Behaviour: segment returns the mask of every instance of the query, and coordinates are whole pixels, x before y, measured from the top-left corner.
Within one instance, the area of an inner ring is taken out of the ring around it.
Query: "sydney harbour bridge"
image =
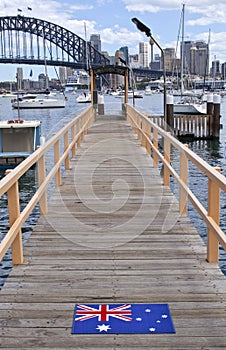
[[[93,68],[110,64],[109,59],[105,57],[102,53],[98,51],[88,42],[72,32],[56,24],[40,19],[18,15],[12,16],[0,17],[0,63],[39,65],[60,66],[89,70],[89,68]],[[162,75],[162,71],[152,71],[149,69],[143,69],[140,72],[144,77],[158,77]],[[135,74],[139,74],[137,68]]]

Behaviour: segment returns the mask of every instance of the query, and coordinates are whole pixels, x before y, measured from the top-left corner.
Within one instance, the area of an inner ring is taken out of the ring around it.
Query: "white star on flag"
[[[96,329],[100,331],[100,332],[105,331],[106,332],[110,329],[111,329],[109,325],[101,324],[103,325],[98,325]]]
[[[150,330],[149,328],[150,332],[155,332],[155,328],[150,328]]]

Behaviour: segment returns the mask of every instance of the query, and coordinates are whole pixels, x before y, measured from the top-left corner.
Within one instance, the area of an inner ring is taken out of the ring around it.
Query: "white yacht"
[[[12,100],[12,107],[15,109],[21,109],[48,108],[64,108],[66,103],[65,99],[42,98],[35,98],[37,97],[31,98],[26,98],[26,96],[24,97]]]
[[[174,114],[179,114],[181,115],[186,114],[190,115],[205,114],[207,113],[207,106],[205,102],[197,102],[193,99],[184,99],[177,102],[175,102],[174,105]]]
[[[80,103],[90,103],[91,101],[91,94],[89,93],[83,92],[85,93],[81,93],[76,99],[77,102]]]
[[[145,89],[145,95],[152,95],[152,90],[150,86],[147,86]]]

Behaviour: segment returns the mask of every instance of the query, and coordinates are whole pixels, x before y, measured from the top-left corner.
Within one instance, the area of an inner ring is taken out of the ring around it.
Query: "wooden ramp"
[[[104,116],[97,119],[71,164],[72,169],[64,173],[62,186],[56,189],[51,198],[48,215],[41,217],[25,248],[25,263],[19,266],[15,266],[0,293],[0,322],[1,328],[0,349],[54,349],[58,350],[69,349],[203,349],[213,350],[226,349],[226,280],[216,264],[205,263],[205,249],[201,239],[187,217],[180,217],[178,209],[178,203],[168,188],[164,188],[158,170],[152,167],[152,161],[140,144],[127,122],[121,116]],[[76,303],[168,303],[170,308],[175,328],[177,334],[112,335],[108,334],[86,335],[71,334],[74,307]]]

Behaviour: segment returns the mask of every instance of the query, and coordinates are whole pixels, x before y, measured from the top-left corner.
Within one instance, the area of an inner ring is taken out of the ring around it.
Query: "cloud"
[[[70,9],[74,11],[81,10],[91,10],[95,7],[92,5],[74,5],[70,6]]]
[[[119,46],[117,47],[124,46],[129,46],[129,47],[134,45],[134,42],[141,41],[144,39],[142,34],[136,31],[132,32],[125,28],[120,28],[120,32],[118,26],[114,26],[114,28],[106,28],[101,31],[101,40],[103,44],[112,45],[112,44],[116,44]]]
[[[152,0],[151,3],[147,1],[143,0],[122,0],[122,1],[125,5],[126,9],[130,12],[132,11],[137,12],[148,12],[155,13],[160,11],[161,10],[170,10],[178,8],[180,8],[181,4],[178,0],[170,0],[172,1],[166,0]]]
[[[194,26],[201,25],[199,26],[210,25],[216,23],[226,23],[226,5],[225,1],[215,2],[211,0],[203,0],[198,2],[197,0],[186,0],[185,10],[187,15],[191,14],[195,14],[196,18],[191,20],[187,20],[186,24],[190,26]],[[152,0],[151,2],[144,0],[122,0],[126,7],[127,11],[132,12],[147,13],[146,12],[152,13],[156,13],[162,11],[174,11],[182,8],[182,4],[181,0]]]

